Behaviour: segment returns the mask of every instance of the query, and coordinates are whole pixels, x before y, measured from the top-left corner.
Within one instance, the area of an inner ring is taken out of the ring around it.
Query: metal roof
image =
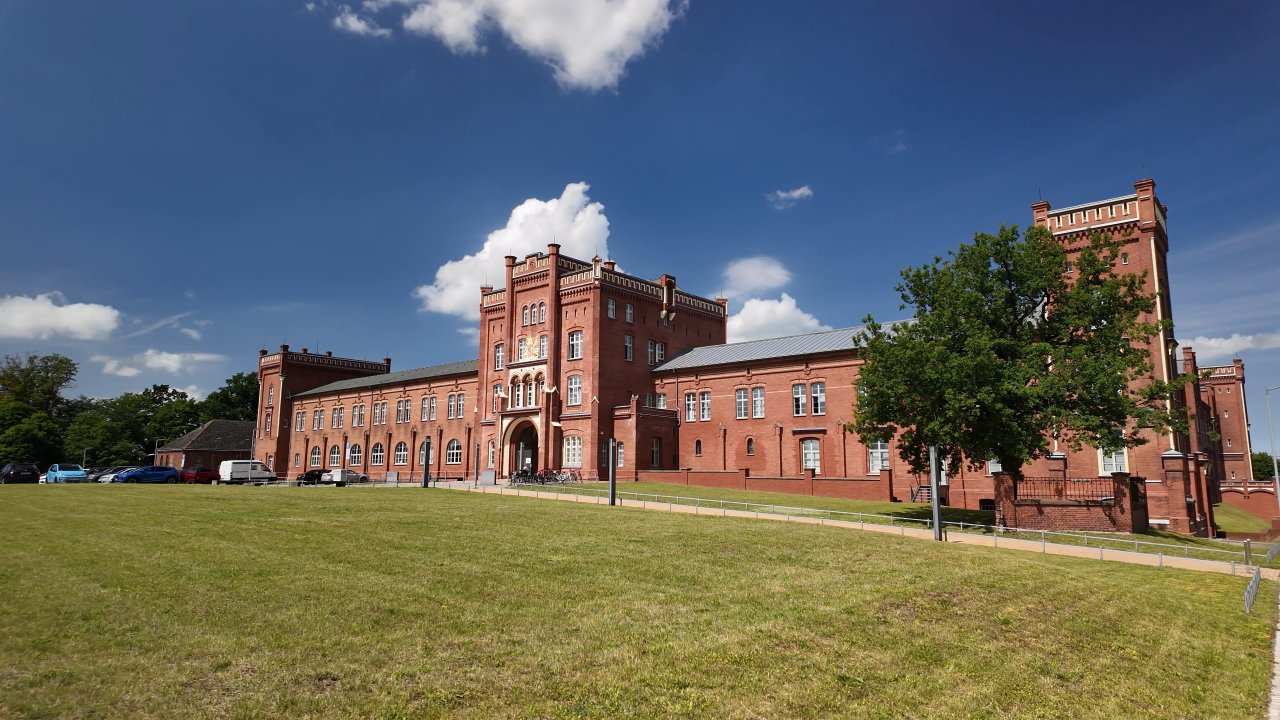
[[[389,373],[378,374],[365,377],[339,381],[295,394],[295,398],[348,391],[447,376],[478,373],[478,360],[464,361]]]
[[[694,348],[655,367],[653,372],[658,372],[727,364],[841,351],[849,351],[857,349],[853,339],[854,334],[863,329],[862,325],[814,333],[720,345],[705,346]]]
[[[183,436],[159,447],[158,451],[212,450],[219,451],[242,451],[247,453],[252,450],[255,421],[250,420],[246,421],[215,419],[207,422]]]

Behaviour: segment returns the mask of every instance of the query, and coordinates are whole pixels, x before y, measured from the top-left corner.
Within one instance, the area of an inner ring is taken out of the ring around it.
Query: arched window
[[[539,304],[539,323],[546,323],[546,306],[545,302]]]
[[[460,442],[456,439],[451,439],[447,445],[446,460],[446,464],[461,464],[462,460],[462,447]]]
[[[755,443],[754,438],[749,437],[746,441],[746,452],[748,456],[753,456],[755,453]]]
[[[322,451],[319,446],[313,446],[310,452],[309,466],[314,467],[319,467],[321,462],[321,455]]]
[[[429,441],[425,440],[420,444],[419,453],[419,464],[425,466],[431,464],[433,460],[433,452],[428,452],[430,445]]]
[[[534,391],[534,384],[533,379],[528,376],[525,377],[526,386],[526,397],[528,402],[528,406],[533,407],[539,404]]]
[[[370,459],[370,464],[373,466],[381,466],[385,464],[385,454],[384,447],[381,443],[377,443],[371,448]]]
[[[330,447],[328,463],[330,467],[341,465],[341,448],[336,444]]]
[[[396,466],[408,465],[408,448],[406,443],[401,441],[394,447],[393,461]]]
[[[699,439],[695,441],[694,448],[694,452],[695,456],[702,456],[702,441]]]
[[[582,440],[581,436],[565,436],[564,441],[563,465],[567,467],[582,467]]]
[[[362,461],[362,447],[358,444],[352,444],[349,449],[348,454],[348,464],[351,466],[360,466]]]
[[[821,473],[820,445],[819,440],[815,438],[808,438],[801,441],[802,469],[811,469],[817,474]]]
[[[530,319],[529,306],[522,306],[522,325],[529,326]]]

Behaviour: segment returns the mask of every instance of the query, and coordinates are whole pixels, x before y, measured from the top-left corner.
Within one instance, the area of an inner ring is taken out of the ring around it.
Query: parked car
[[[74,464],[54,464],[46,471],[46,482],[51,483],[86,482],[86,474],[84,469],[80,465]]]
[[[35,483],[39,482],[40,472],[37,466],[33,464],[23,463],[9,463],[0,469],[0,484],[11,483]]]
[[[110,468],[109,468],[98,476],[97,482],[102,483],[112,483],[117,475],[122,472],[129,470],[136,469],[137,466],[115,466]]]
[[[186,467],[181,472],[181,478],[183,482],[190,483],[213,483],[219,479],[219,473],[215,470],[205,467]]]
[[[325,472],[321,479],[321,483],[331,483],[341,487],[349,484],[358,483],[368,483],[368,477],[354,470],[346,469],[336,469]]]
[[[117,483],[175,483],[179,481],[179,474],[176,468],[169,466],[143,466],[117,474],[113,481]]]
[[[111,468],[105,467],[95,467],[93,468],[85,468],[87,482],[97,482],[101,475]]]
[[[235,484],[273,482],[277,479],[276,474],[267,468],[264,463],[254,460],[227,460],[221,462],[218,471],[219,479],[214,481],[214,484],[224,483]]]
[[[294,479],[297,484],[302,485],[319,485],[322,477],[329,472],[321,469],[311,469],[297,475]]]

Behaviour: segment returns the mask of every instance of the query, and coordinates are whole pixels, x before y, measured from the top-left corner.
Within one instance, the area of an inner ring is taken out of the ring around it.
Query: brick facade
[[[852,418],[854,385],[862,362],[850,340],[855,329],[725,346],[727,303],[684,293],[670,274],[650,281],[624,274],[610,261],[570,259],[553,243],[542,253],[505,258],[505,287],[480,287],[479,356],[469,370],[457,365],[452,375],[425,368],[413,377],[395,378],[388,358],[382,365],[306,353],[261,354],[260,369],[263,391],[255,454],[281,474],[311,467],[313,448],[320,448],[320,467],[350,462],[350,444],[360,444],[359,470],[375,478],[394,471],[421,478],[423,441],[431,440],[433,473],[454,476],[508,477],[518,469],[578,468],[587,479],[606,476],[608,439],[620,442],[618,473],[623,480],[669,478],[678,482],[875,499],[912,500],[927,480],[908,471],[893,446],[869,449],[844,427]],[[1217,481],[1248,466],[1247,418],[1243,406],[1243,366],[1197,369],[1193,352],[1185,348],[1180,368],[1171,328],[1148,346],[1156,378],[1170,380],[1184,370],[1199,378],[1169,404],[1190,409],[1198,419],[1189,434],[1149,435],[1147,444],[1116,454],[1058,448],[1054,469],[1065,477],[1106,478],[1120,471],[1141,479],[1152,526],[1202,535],[1211,527]],[[1131,195],[1054,210],[1046,200],[1032,205],[1034,223],[1048,228],[1073,253],[1097,230],[1124,239],[1118,270],[1144,274],[1159,299],[1155,320],[1173,319],[1167,268],[1166,208],[1157,199],[1154,180],[1140,180]],[[950,505],[994,510],[998,499],[993,467],[946,477],[943,490]],[[334,409],[366,405],[365,425],[312,429],[317,409],[331,426]],[[369,424],[374,403],[408,403],[415,409],[410,418]],[[446,396],[463,394],[466,408],[445,419]],[[422,419],[422,401],[437,397],[437,419]],[[1028,476],[1050,475],[1047,458],[1023,469]],[[462,448],[457,463],[440,457],[452,441]],[[399,467],[391,456],[401,442],[411,451]],[[368,450],[383,444],[384,462],[375,465]],[[1221,433],[1229,447],[1213,448],[1210,429]],[[297,412],[306,413],[302,431],[293,429]],[[274,412],[274,426],[266,433],[267,413]],[[276,388],[275,405],[264,394]]]

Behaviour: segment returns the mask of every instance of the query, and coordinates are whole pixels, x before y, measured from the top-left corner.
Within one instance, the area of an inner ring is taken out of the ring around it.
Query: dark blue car
[[[180,476],[178,470],[170,466],[145,466],[122,472],[116,475],[113,482],[118,483],[178,483]]]

